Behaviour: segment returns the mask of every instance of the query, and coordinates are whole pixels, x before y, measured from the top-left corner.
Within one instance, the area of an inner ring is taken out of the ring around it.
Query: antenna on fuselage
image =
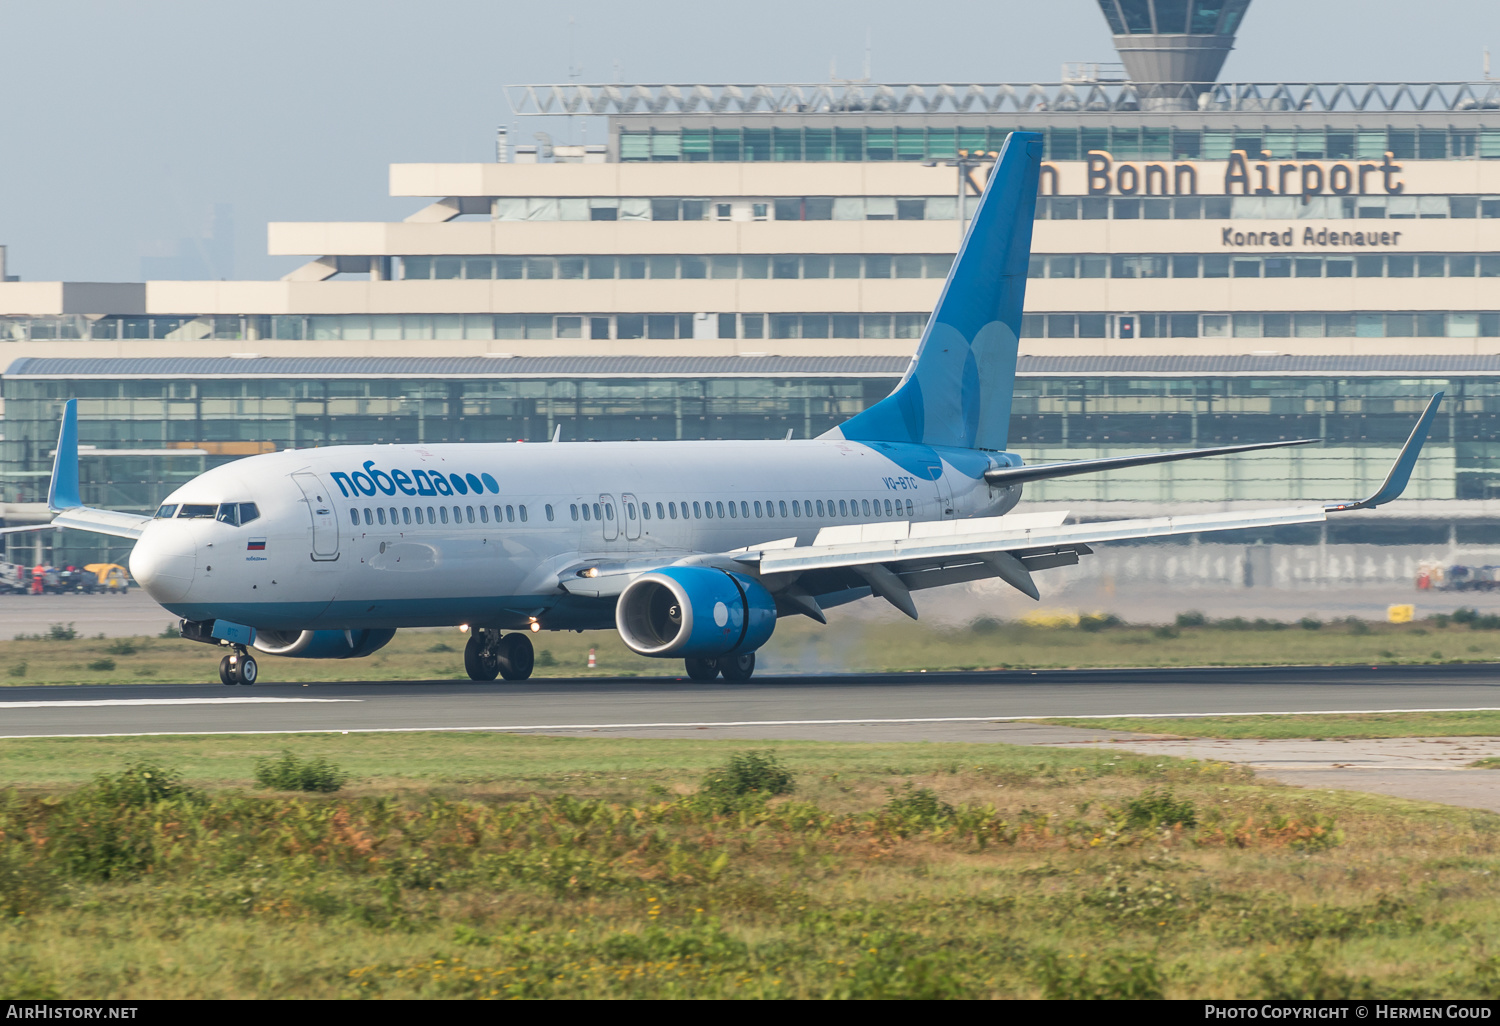
[[[562,427],[561,423],[556,425],[554,433],[550,441],[554,443],[560,442]]]

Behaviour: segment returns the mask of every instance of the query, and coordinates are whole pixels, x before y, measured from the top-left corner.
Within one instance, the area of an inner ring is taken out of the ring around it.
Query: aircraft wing
[[[56,515],[50,523],[0,529],[0,533],[8,534],[51,529],[62,527],[133,539],[139,538],[150,517],[84,506],[80,496],[77,419],[77,399],[71,399],[66,402],[56,451],[48,497],[48,506]]]
[[[787,612],[799,612],[823,620],[818,598],[867,588],[913,618],[917,615],[910,591],[997,576],[1036,600],[1040,595],[1030,575],[1035,570],[1078,563],[1079,556],[1089,554],[1093,543],[1194,533],[1260,528],[1325,521],[1329,513],[1373,507],[1396,499],[1405,488],[1443,394],[1438,392],[1428,403],[1380,488],[1365,500],[1332,504],[1065,525],[1066,512],[925,523],[900,522],[838,526],[823,529],[809,546],[788,545],[785,540],[724,554],[730,559],[757,574]],[[1221,449],[1157,455],[1169,459],[1220,453]]]

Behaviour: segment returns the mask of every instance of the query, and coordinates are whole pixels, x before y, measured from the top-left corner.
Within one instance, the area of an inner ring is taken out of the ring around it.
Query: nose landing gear
[[[530,677],[534,668],[534,650],[528,634],[518,632],[502,635],[497,628],[474,628],[465,648],[464,657],[465,669],[470,679],[477,681],[492,681],[498,676],[508,680],[524,680]]]
[[[233,646],[231,652],[222,658],[219,668],[221,682],[226,686],[241,685],[253,685],[258,677],[258,663],[242,646]]]

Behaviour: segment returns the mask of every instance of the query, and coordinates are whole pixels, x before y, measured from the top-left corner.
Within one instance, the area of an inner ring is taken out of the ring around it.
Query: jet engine
[[[708,567],[668,567],[639,576],[622,591],[616,609],[617,630],[628,647],[640,655],[656,657],[712,658],[755,651],[771,637],[777,616],[774,599],[759,582],[747,576]]]
[[[268,654],[294,658],[317,659],[337,659],[365,657],[384,647],[395,635],[395,629],[364,629],[354,630],[279,631],[275,630],[258,630],[252,647]]]

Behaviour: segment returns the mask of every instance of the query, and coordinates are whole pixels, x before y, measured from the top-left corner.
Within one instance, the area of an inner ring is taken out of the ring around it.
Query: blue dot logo
[[[452,486],[459,495],[464,495],[468,493],[468,487],[463,477],[455,472],[449,475]]]
[[[489,492],[498,494],[499,490],[498,484],[495,478],[488,473],[483,473],[481,476],[482,481]]]

